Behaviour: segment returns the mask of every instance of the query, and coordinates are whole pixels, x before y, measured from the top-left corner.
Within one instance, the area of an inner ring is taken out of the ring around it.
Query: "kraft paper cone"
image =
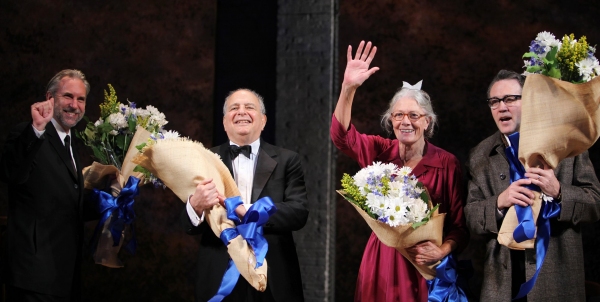
[[[205,148],[201,143],[181,138],[179,139],[171,139],[159,140],[153,145],[145,147],[142,152],[133,158],[133,162],[147,169],[158,178],[178,196],[182,201],[187,202],[188,197],[195,192],[197,184],[206,178],[212,178],[219,192],[227,197],[240,196],[239,191],[228,169],[218,155]],[[266,259],[262,266],[255,269],[256,259],[253,251],[242,237],[238,236],[231,241],[228,246],[228,252],[240,273],[257,291],[265,291],[267,284],[267,264]],[[216,205],[211,210],[205,211],[205,217],[215,235],[219,237],[224,229],[235,227],[234,223],[227,218],[226,209],[220,205]]]
[[[437,246],[441,246],[443,238],[443,232],[445,213],[439,214],[437,209],[433,214],[430,220],[425,224],[413,229],[411,225],[393,227],[383,222],[374,219],[362,209],[352,202],[347,201],[353,206],[366,222],[381,242],[387,246],[395,249],[403,255],[406,259],[410,261],[413,265],[426,280],[431,280],[435,278],[436,272],[435,268],[439,263],[431,265],[418,265],[409,257],[406,249],[413,246],[418,243],[424,241],[430,241]],[[338,191],[342,196],[342,192]]]
[[[586,83],[574,84],[538,74],[527,75],[522,93],[520,134],[518,156],[525,168],[542,166],[546,164],[553,169],[565,158],[577,156],[587,150],[597,141],[600,131],[600,76]],[[534,248],[534,239],[518,243],[514,242],[513,233],[518,223],[514,207],[510,207],[505,217],[498,235],[498,242],[512,249]],[[535,191],[536,195],[532,206],[534,222],[537,220],[542,201],[539,193]]]
[[[513,233],[516,228],[519,224],[514,206],[511,206],[508,210],[502,223],[501,229],[498,234],[498,239],[499,243],[511,249],[518,250],[531,249],[535,248],[535,238],[518,243],[513,239]],[[541,206],[541,194],[534,191],[534,202],[532,206],[531,205],[534,219],[536,222]]]
[[[562,159],[576,156],[587,150],[597,141],[600,131],[600,76],[588,82],[580,84],[574,84],[538,74],[527,75],[522,94],[522,110],[518,159],[527,167],[539,166],[545,161],[551,168],[555,168]]]

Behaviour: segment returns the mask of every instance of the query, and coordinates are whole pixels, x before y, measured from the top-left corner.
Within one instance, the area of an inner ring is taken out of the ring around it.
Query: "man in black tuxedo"
[[[255,92],[247,89],[239,89],[230,93],[225,102],[223,124],[230,142],[210,149],[220,156],[233,175],[244,203],[235,210],[241,218],[251,204],[262,197],[269,196],[275,204],[277,211],[264,226],[264,236],[268,242],[268,251],[266,257],[268,262],[267,287],[265,292],[258,292],[241,276],[230,295],[222,301],[304,301],[298,260],[292,233],[304,227],[308,218],[307,199],[304,178],[300,157],[297,153],[271,145],[259,138],[266,123],[265,107],[261,96]],[[217,191],[212,179],[207,179],[199,184],[182,213],[182,221],[188,234],[203,234],[200,245],[200,253],[197,265],[196,301],[207,301],[217,293],[229,260],[227,248],[219,238],[215,236],[204,219],[203,212],[219,202],[223,203],[224,197]],[[232,146],[244,146],[241,153],[232,151]]]
[[[80,301],[80,263],[82,251],[83,223],[83,178],[78,157],[70,145],[73,136],[70,129],[76,125],[84,115],[87,95],[91,89],[83,73],[77,70],[63,70],[54,76],[47,85],[46,101],[35,103],[31,106],[31,121],[17,125],[9,133],[0,162],[0,179],[8,184],[9,201],[7,229],[7,301]]]

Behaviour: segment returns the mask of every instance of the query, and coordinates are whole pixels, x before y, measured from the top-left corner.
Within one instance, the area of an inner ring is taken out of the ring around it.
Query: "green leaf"
[[[137,144],[136,149],[141,153],[143,148],[147,145],[146,143],[142,143],[138,145]]]
[[[429,220],[430,219],[426,218],[424,219],[420,222],[413,223],[411,226],[414,230],[415,229],[427,223]]]
[[[523,57],[524,58],[533,58],[531,57],[538,59],[539,59],[539,57],[536,53],[532,52],[528,52],[524,54]]]
[[[546,58],[547,59],[551,61],[555,61],[557,52],[558,52],[558,48],[557,46],[553,46],[550,51],[547,53]]]
[[[136,125],[137,125],[136,119],[130,118],[128,121],[128,126],[129,130],[131,133],[135,133],[136,129]]]
[[[526,70],[528,72],[532,73],[536,73],[542,70],[542,67],[538,65],[531,65],[533,66],[528,66]]]
[[[85,136],[90,140],[94,140],[95,138],[96,133],[91,129],[86,127],[86,129],[84,131]]]
[[[101,133],[109,133],[113,130],[114,130],[113,126],[108,122],[105,122],[103,123],[97,127],[98,131]]]
[[[143,167],[139,165],[136,165],[133,170],[134,172],[138,172],[143,173],[149,172],[148,170]]]
[[[124,135],[117,135],[115,138],[115,143],[118,148],[122,150],[126,150],[124,149],[125,145],[125,140],[126,136]]]
[[[108,164],[108,161],[106,156],[104,152],[103,152],[98,148],[97,147],[92,145],[91,147],[94,155],[99,162],[103,164]]]
[[[561,71],[558,69],[554,67],[547,71],[547,76],[548,76],[559,79],[561,78]]]

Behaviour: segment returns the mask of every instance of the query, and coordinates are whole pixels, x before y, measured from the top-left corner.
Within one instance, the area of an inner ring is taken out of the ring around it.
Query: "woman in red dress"
[[[378,49],[370,44],[363,41],[359,44],[355,57],[352,59],[352,47],[348,46],[347,59],[348,59],[341,91],[332,120],[330,131],[331,138],[338,149],[358,162],[362,169],[376,161],[411,167],[413,174],[427,187],[434,205],[439,204],[440,213],[446,213],[443,242],[439,247],[428,241],[423,242],[408,249],[410,257],[418,264],[433,264],[451,253],[460,251],[466,246],[469,237],[463,214],[462,175],[460,164],[456,157],[450,153],[429,143],[425,138],[432,136],[436,120],[428,94],[420,89],[420,84],[413,86],[406,84],[394,95],[381,121],[386,130],[395,134],[396,139],[391,139],[359,133],[351,123],[351,110],[355,92],[360,85],[380,68],[368,68]],[[394,249],[386,246],[372,233],[365,249],[358,276],[354,301],[427,301],[428,291],[426,281],[408,260]]]

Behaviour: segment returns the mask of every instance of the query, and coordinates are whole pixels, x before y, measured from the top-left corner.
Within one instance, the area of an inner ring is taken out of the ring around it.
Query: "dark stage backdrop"
[[[352,120],[358,130],[365,133],[385,135],[379,125],[380,116],[387,108],[388,102],[404,80],[413,84],[423,79],[423,88],[432,97],[434,109],[439,117],[439,126],[431,142],[453,153],[464,163],[470,149],[497,130],[485,101],[488,84],[500,69],[522,70],[523,62],[521,58],[538,32],[549,31],[562,38],[564,34],[586,35],[590,45],[600,44],[600,29],[595,18],[600,12],[600,4],[589,1],[442,1],[344,0],[339,2],[339,73],[341,85],[348,44],[355,50],[361,39],[372,41],[379,48],[372,65],[381,69],[361,86],[355,97]],[[346,201],[338,197],[336,228],[336,301],[349,301],[353,299],[356,278],[364,247],[371,232],[362,219]],[[600,226],[597,222],[591,227],[583,227],[587,279],[600,281],[600,263],[595,256],[600,249],[597,239],[599,234]],[[337,180],[345,172],[352,174],[358,171],[358,165],[348,157],[338,152]],[[600,171],[600,147],[597,143],[590,152],[596,171]]]
[[[169,123],[166,127],[210,146],[223,141],[219,112],[225,92],[237,85],[252,85],[257,78],[247,81],[226,77],[221,83],[214,80],[232,69],[218,69],[217,62],[240,62],[240,53],[219,50],[217,45],[236,46],[241,51],[252,47],[273,56],[273,43],[252,43],[236,45],[230,39],[239,35],[236,22],[216,22],[220,4],[265,6],[265,12],[274,13],[273,2],[245,0],[235,1],[147,0],[117,1],[88,1],[9,0],[0,2],[0,91],[3,95],[0,127],[4,129],[29,118],[30,104],[43,100],[45,84],[54,74],[63,68],[77,68],[85,72],[92,86],[85,114],[93,120],[98,119],[98,105],[109,82],[114,86],[120,101],[131,100],[140,106],[153,105],[165,113]],[[431,94],[440,123],[432,142],[453,153],[464,163],[470,148],[496,130],[484,101],[487,84],[500,68],[522,70],[522,55],[538,32],[548,30],[559,36],[573,32],[577,36],[586,35],[591,44],[600,43],[600,32],[595,21],[600,12],[599,4],[593,1],[469,1],[339,0],[339,74],[342,79],[347,47],[351,43],[355,47],[361,39],[372,40],[379,49],[373,65],[382,68],[362,86],[356,96],[353,123],[364,133],[382,134],[378,121],[390,98],[403,81],[413,83],[424,79],[423,89]],[[84,260],[84,297],[86,301],[191,301],[193,296],[193,276],[197,254],[197,238],[184,235],[177,219],[183,205],[170,191],[145,187],[136,202],[138,249],[133,257],[123,250],[120,255],[126,266],[120,269],[109,269],[92,263],[90,256]],[[363,249],[370,233],[368,227],[345,201],[337,199],[335,296],[337,301],[351,301]],[[598,249],[599,226],[585,227],[586,279],[600,281],[599,262],[595,259]],[[336,180],[345,172],[353,174],[359,167],[345,155],[339,154]],[[265,95],[273,95],[274,68],[263,66],[259,74],[271,83],[258,90]],[[273,31],[261,26],[277,23],[254,18],[258,36],[272,35]],[[0,182],[0,216],[5,215],[7,207],[6,186]],[[595,146],[590,153],[596,169],[600,169],[599,147]],[[79,152],[87,164],[92,163],[88,152],[82,147]],[[87,223],[86,234],[89,239],[95,223]],[[250,19],[260,13],[245,7]],[[269,120],[273,126],[275,118],[270,110]],[[0,135],[0,149],[6,138]]]

